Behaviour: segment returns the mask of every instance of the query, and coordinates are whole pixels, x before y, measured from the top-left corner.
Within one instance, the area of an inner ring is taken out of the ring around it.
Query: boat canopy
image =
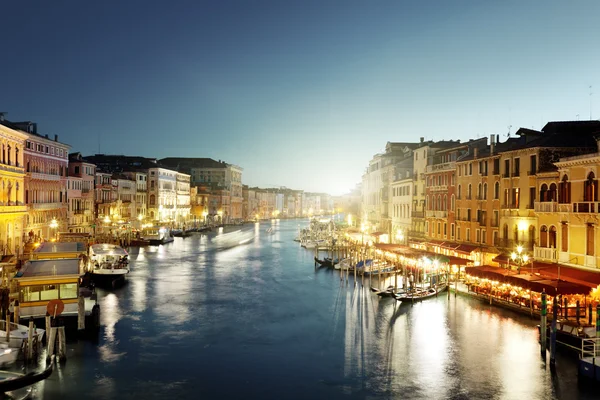
[[[110,255],[123,256],[128,255],[127,251],[121,247],[113,244],[103,243],[105,244],[95,244],[91,246],[91,252],[95,255]]]
[[[80,258],[72,258],[70,259],[60,259],[38,260],[31,260],[26,262],[21,270],[17,273],[16,278],[29,278],[50,277],[54,277],[74,275],[79,275],[80,271]]]

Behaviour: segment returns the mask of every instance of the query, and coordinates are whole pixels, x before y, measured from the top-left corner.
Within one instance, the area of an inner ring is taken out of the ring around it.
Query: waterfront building
[[[135,210],[134,214],[138,221],[137,227],[141,230],[141,226],[147,218],[147,172],[143,170],[131,170],[129,171],[125,170],[121,173],[130,180],[135,181]]]
[[[448,177],[448,212],[447,221],[449,230],[448,239],[461,245],[455,246],[445,244],[441,246],[447,248],[452,247],[458,254],[478,263],[485,264],[489,263],[498,253],[493,246],[498,234],[498,226],[500,205],[499,194],[499,171],[493,167],[498,165],[499,156],[496,149],[497,135],[491,135],[489,145],[486,138],[469,141],[453,148],[438,152],[439,156],[445,156],[444,163],[432,166],[430,171],[451,171]]]
[[[2,150],[0,157],[0,253],[2,257],[10,255],[17,255],[22,252],[23,242],[29,240],[26,229],[27,206],[25,204],[24,191],[25,174],[24,163],[24,148],[29,136],[17,129],[6,126],[2,114],[0,114],[0,139]]]
[[[391,242],[394,243],[403,244],[407,243],[408,237],[408,233],[411,228],[412,199],[413,185],[413,173],[411,170],[408,175],[408,176],[394,180],[391,185],[391,207],[392,231]]]
[[[149,219],[159,223],[164,222],[176,224],[184,222],[189,215],[189,196],[180,207],[177,206],[178,196],[181,196],[181,191],[178,191],[178,175],[179,177],[180,188],[186,186],[186,182],[189,182],[190,175],[179,172],[175,170],[161,167],[153,167],[148,169],[148,203],[147,207]]]
[[[517,131],[518,138],[511,138],[501,145],[500,169],[501,175],[500,188],[501,192],[500,235],[498,246],[511,253],[516,246],[520,245],[529,252],[533,252],[539,233],[537,217],[534,207],[537,193],[540,189],[536,186],[538,183],[537,174],[555,170],[554,162],[558,161],[561,157],[569,157],[596,151],[596,143],[593,136],[600,131],[600,121],[562,121],[547,123],[541,131],[523,128]]]
[[[210,158],[191,158],[169,157],[158,160],[159,163],[190,175],[190,183],[192,186],[207,185],[213,188],[222,188],[229,192],[230,199],[222,210],[223,214],[232,219],[242,219],[242,204],[243,200],[242,191],[242,175],[243,169],[236,165],[227,163],[220,160],[216,161]]]
[[[95,207],[96,227],[105,226],[111,224],[111,207],[114,201],[116,201],[116,191],[113,195],[112,178],[112,173],[102,171],[97,168],[95,174]]]
[[[190,185],[190,175],[179,172],[176,175],[176,193],[175,214],[174,218],[178,226],[184,225],[188,221],[190,217],[191,206]]]
[[[68,207],[68,232],[85,233],[94,233],[95,222],[95,201],[94,197],[95,193],[95,182],[96,166],[88,162],[82,156],[80,152],[69,154],[67,193]]]
[[[600,256],[599,252],[600,244],[598,237],[600,233],[599,220],[600,206],[598,188],[598,175],[600,171],[600,138],[597,138],[597,147],[595,152],[591,153],[562,158],[554,165],[559,169],[539,176],[537,180],[539,199],[535,204],[535,210],[538,216],[539,232],[539,241],[536,245],[534,253],[536,259],[554,263],[559,262],[564,264],[592,268],[600,268]]]
[[[426,220],[425,216],[426,204],[426,178],[427,166],[433,162],[433,157],[438,150],[459,145],[461,140],[453,141],[440,141],[436,142],[430,141],[426,141],[421,136],[420,142],[413,152],[413,171],[414,188],[412,192],[411,230],[408,235],[412,241],[420,242],[426,239]]]
[[[322,210],[321,201],[321,196],[317,194],[305,192],[301,194],[302,196],[303,216],[307,216],[310,217],[321,214]]]
[[[190,219],[193,221],[194,225],[201,224],[206,224],[208,216],[209,210],[209,202],[210,194],[206,187],[200,186],[190,187]]]
[[[24,231],[33,232],[34,237],[49,239],[55,237],[59,231],[67,230],[68,222],[67,193],[68,157],[70,146],[59,142],[56,134],[53,141],[46,135],[37,134],[37,124],[30,122],[15,122],[9,124],[13,127],[22,131],[28,136],[25,143],[24,154],[24,162],[26,173],[24,181],[25,193],[24,201],[27,207],[26,227]],[[14,154],[18,149],[7,149],[8,154]]]
[[[112,180],[113,190],[116,191],[116,199],[112,213],[117,222],[123,224],[121,223],[137,224],[136,219],[137,221],[136,190],[136,182],[123,174],[114,174]]]

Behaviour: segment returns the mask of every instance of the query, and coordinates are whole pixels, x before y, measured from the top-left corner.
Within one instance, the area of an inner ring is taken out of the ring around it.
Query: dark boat
[[[399,295],[395,294],[393,296],[395,299],[404,303],[420,301],[436,296],[440,293],[448,289],[448,286],[445,284],[441,284],[436,287],[431,287],[427,289],[423,289],[417,288],[405,293]]]
[[[371,288],[378,296],[383,297],[394,297],[398,294],[395,293],[395,287],[392,285],[390,286],[384,290],[380,290],[375,288]]]
[[[52,374],[54,362],[54,356],[53,356],[48,366],[43,371],[36,373],[29,373],[25,375],[11,372],[0,372],[0,393],[4,393],[13,391],[27,387],[47,378]]]
[[[314,259],[316,263],[317,263],[322,267],[328,267],[332,268],[337,264],[339,263],[339,260],[337,259],[334,260],[330,258],[325,258],[322,260],[321,260],[316,257]]]
[[[174,237],[188,237],[192,234],[188,231],[182,230],[172,230],[171,232],[171,236]]]
[[[576,321],[559,319],[558,318],[556,326],[557,330],[556,335],[556,343],[562,347],[581,354],[582,350],[582,344],[584,339],[596,338],[596,331],[594,325],[582,323],[578,324]],[[549,347],[550,343],[551,327],[551,322],[548,322],[546,332],[547,339],[545,344]],[[541,336],[540,330],[540,325],[537,325],[538,333],[538,342],[540,342]]]

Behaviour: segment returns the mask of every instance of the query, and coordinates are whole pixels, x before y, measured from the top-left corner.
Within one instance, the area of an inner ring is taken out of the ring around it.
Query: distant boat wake
[[[255,236],[254,231],[247,230],[245,231],[241,230],[237,230],[232,232],[219,235],[214,237],[211,241],[217,248],[224,249],[233,247],[251,242]]]

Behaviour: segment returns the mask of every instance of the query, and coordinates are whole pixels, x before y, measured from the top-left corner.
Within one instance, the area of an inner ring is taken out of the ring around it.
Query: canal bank
[[[550,399],[595,398],[577,386],[576,367],[572,359],[559,355],[557,373],[554,377],[540,361],[535,321],[461,296],[448,300],[446,296],[403,308],[391,299],[380,299],[366,286],[341,283],[337,271],[310,268],[315,253],[301,248],[293,239],[297,231],[297,221],[275,221],[255,226],[256,238],[252,243],[222,251],[211,248],[209,235],[194,235],[163,246],[134,249],[130,252],[131,272],[126,285],[113,291],[98,291],[98,301],[102,309],[101,328],[97,342],[68,343],[68,362],[57,367],[57,373],[36,387],[38,399],[113,398],[253,398],[376,399],[515,398]]]

